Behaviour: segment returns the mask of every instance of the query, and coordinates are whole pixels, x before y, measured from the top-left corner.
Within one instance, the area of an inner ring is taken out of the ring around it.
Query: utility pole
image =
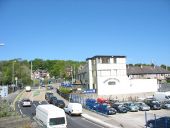
[[[14,84],[14,63],[17,61],[12,61],[12,84]]]
[[[31,62],[31,74],[30,75],[32,81],[32,60]]]
[[[72,83],[73,85],[73,69],[71,65],[71,73]]]

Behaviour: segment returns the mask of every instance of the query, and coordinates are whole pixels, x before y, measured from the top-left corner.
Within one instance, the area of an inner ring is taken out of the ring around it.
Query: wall
[[[98,95],[107,95],[122,94],[139,93],[152,92],[156,92],[158,90],[158,86],[157,81],[156,79],[134,79],[130,80],[126,77],[124,77],[118,78],[120,77],[115,78],[111,77],[109,78],[104,77],[100,77],[99,79],[98,77]],[[115,85],[108,85],[109,83],[114,84],[115,82]]]

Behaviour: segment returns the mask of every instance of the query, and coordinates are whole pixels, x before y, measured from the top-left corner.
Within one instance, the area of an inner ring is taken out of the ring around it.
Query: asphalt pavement
[[[122,128],[118,126],[121,124],[117,123],[117,125],[115,125],[112,123],[114,122],[110,120],[112,119],[108,117],[110,116],[107,116],[93,112],[86,109],[83,109],[82,117],[86,118],[85,119],[95,123],[96,124],[98,124],[103,127],[108,128]],[[57,93],[55,89],[54,89],[50,91],[53,92],[54,96],[55,96],[59,99],[65,100],[63,101],[67,104],[66,105],[70,102],[66,100]]]

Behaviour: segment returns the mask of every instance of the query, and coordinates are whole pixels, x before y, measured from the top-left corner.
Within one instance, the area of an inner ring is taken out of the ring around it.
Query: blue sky
[[[85,61],[85,59],[96,55],[123,55],[127,57],[127,63],[149,63],[153,62],[158,65],[163,64],[170,66],[170,42],[170,0],[0,0],[0,43],[4,43],[6,45],[0,47],[0,60],[8,60],[16,58],[20,58],[30,60],[37,58],[40,58],[45,60],[50,59],[74,60],[81,61]]]

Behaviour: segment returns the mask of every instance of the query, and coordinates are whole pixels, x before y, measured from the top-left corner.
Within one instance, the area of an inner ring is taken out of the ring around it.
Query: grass
[[[33,92],[33,96],[38,96],[40,93],[40,91],[38,90]]]

